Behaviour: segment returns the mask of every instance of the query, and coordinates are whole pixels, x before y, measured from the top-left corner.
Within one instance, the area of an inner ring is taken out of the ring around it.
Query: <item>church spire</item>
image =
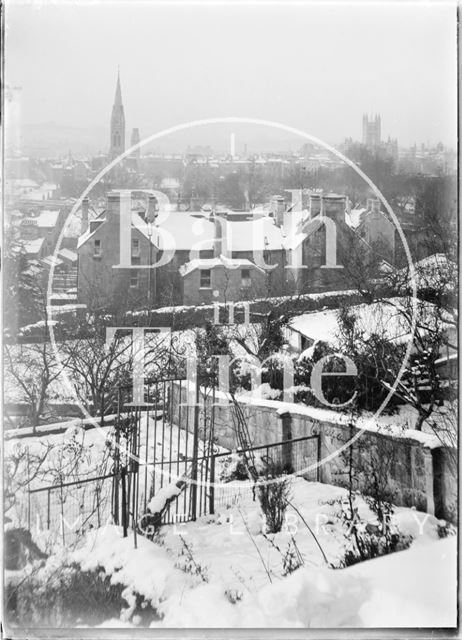
[[[118,71],[116,89],[114,102],[114,106],[121,106],[123,107],[121,90],[120,77],[120,67],[118,67]]]
[[[120,77],[120,70],[118,67],[117,81],[114,102],[112,109],[110,128],[110,149],[109,153],[110,159],[113,159],[125,151],[125,122],[124,109],[122,99]]]

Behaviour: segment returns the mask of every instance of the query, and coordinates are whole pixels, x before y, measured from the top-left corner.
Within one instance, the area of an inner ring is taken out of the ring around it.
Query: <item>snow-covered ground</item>
[[[28,495],[27,489],[38,489],[65,483],[73,483],[110,474],[113,470],[113,461],[108,446],[114,444],[114,427],[95,428],[86,430],[75,424],[62,433],[50,434],[43,433],[23,440],[10,439],[5,442],[5,459],[16,456],[22,451],[23,457],[17,474],[30,474],[35,472],[34,462],[48,451],[38,473],[30,484],[17,491],[15,505],[6,513],[13,523],[20,526],[32,526],[37,536],[46,541],[47,548],[61,540],[64,520],[66,542],[74,539],[73,532],[80,536],[81,523],[85,530],[90,526],[96,527],[110,518],[112,478],[54,489],[50,491],[41,491]],[[159,413],[157,420],[152,415],[141,414],[139,457],[139,509],[142,514],[152,493],[157,494],[160,488],[178,480],[186,471],[193,452],[193,434],[163,421]],[[208,443],[199,439],[198,446],[199,459],[205,453]],[[227,462],[226,457],[222,457],[217,464],[217,478]],[[230,493],[228,484],[222,493],[217,494],[217,500]],[[120,454],[122,461],[125,456],[125,450],[122,443]],[[95,500],[95,490],[99,491],[99,505]],[[223,452],[228,451],[215,445],[214,450]],[[33,462],[28,466],[28,456]],[[153,471],[157,477],[153,482]],[[183,511],[187,508],[182,504]]]
[[[336,514],[340,505],[335,501],[345,497],[345,490],[297,479],[292,488],[292,503],[296,505],[312,533],[291,508],[286,528],[278,534],[263,536],[259,505],[248,496],[220,513],[202,518],[195,522],[164,528],[155,544],[139,536],[134,549],[133,534],[124,539],[119,528],[108,526],[92,533],[83,548],[72,553],[71,558],[87,570],[101,567],[112,576],[112,581],[121,583],[127,587],[125,595],[130,603],[135,592],[150,600],[162,618],[150,626],[171,627],[451,627],[456,624],[456,536],[439,541],[436,518],[411,509],[396,508],[394,520],[402,532],[415,537],[410,549],[343,569],[329,568],[314,538],[314,533],[329,563],[337,565],[348,544]],[[290,575],[283,576],[282,557],[275,544],[284,552],[291,541],[295,541],[305,564]],[[130,610],[121,615],[121,621],[107,621],[107,627],[128,623]],[[366,504],[359,498],[360,515],[371,516]],[[185,555],[185,543],[189,550]]]

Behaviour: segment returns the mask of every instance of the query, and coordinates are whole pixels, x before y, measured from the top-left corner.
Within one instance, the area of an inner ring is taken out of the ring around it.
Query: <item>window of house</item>
[[[201,270],[200,273],[200,288],[203,289],[207,288],[207,289],[211,288],[211,270]]]
[[[133,288],[138,288],[139,286],[139,273],[137,272],[132,272],[131,276],[130,277],[130,287]]]
[[[139,239],[133,239],[132,242],[132,256],[137,257],[140,255],[140,244]]]
[[[101,248],[101,240],[99,239],[95,239],[94,242],[94,257],[100,257],[102,253]]]
[[[244,287],[249,287],[251,286],[251,282],[250,269],[242,269],[241,272],[241,286]]]

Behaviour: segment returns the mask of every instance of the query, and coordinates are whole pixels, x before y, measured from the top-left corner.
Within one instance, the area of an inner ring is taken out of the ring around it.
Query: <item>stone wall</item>
[[[320,482],[346,487],[349,483],[349,469],[353,469],[355,487],[365,492],[372,490],[370,483],[374,480],[380,484],[382,489],[390,492],[396,505],[410,507],[454,521],[456,504],[456,486],[455,475],[452,470],[450,451],[442,447],[432,448],[420,439],[392,436],[372,430],[361,430],[349,424],[346,416],[329,411],[313,409],[300,405],[261,400],[258,404],[242,401],[240,405],[246,420],[251,446],[259,446],[312,435],[319,435],[321,464],[319,471]],[[215,406],[215,434],[218,444],[226,448],[235,449],[239,447],[236,435],[236,419],[234,406],[229,405]],[[192,431],[194,423],[194,408],[179,407],[179,386],[175,384],[173,396],[174,420]],[[201,393],[199,413],[199,424],[203,430],[204,416],[209,420],[211,413],[212,396],[205,398]],[[307,440],[306,453],[311,456],[310,465],[314,462],[312,444]],[[182,389],[182,402],[187,403],[186,388]],[[305,452],[301,443],[301,456]]]

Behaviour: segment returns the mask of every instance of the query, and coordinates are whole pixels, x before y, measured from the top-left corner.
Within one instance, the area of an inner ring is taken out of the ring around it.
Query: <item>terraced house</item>
[[[350,272],[344,266],[349,257],[363,255],[372,249],[371,239],[380,237],[387,246],[386,256],[393,255],[394,236],[391,223],[380,210],[376,200],[369,203],[371,215],[362,215],[361,234],[351,223],[352,217],[348,212],[348,199],[345,195],[311,193],[307,208],[302,208],[302,192],[292,192],[292,202],[287,204],[283,197],[275,196],[269,206],[242,212],[217,207],[205,206],[199,211],[183,211],[168,202],[163,193],[149,190],[118,190],[107,193],[107,207],[93,219],[89,219],[89,202],[84,200],[82,206],[83,233],[78,242],[79,267],[78,276],[78,302],[88,304],[92,299],[129,300],[131,306],[197,305],[274,296],[349,288],[351,284]]]

